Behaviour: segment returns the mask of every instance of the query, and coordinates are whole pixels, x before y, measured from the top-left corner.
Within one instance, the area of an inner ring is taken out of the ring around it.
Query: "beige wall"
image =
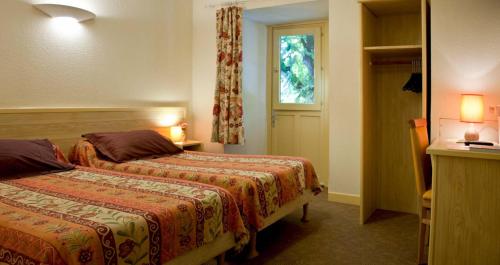
[[[210,143],[212,124],[212,112],[216,71],[216,31],[215,20],[216,22],[215,8],[206,7],[207,2],[200,0],[193,0],[193,38],[192,63],[193,67],[192,78],[192,109],[194,124],[194,138],[203,141],[205,150],[212,152],[223,152],[223,145]]]
[[[329,192],[359,195],[360,191],[361,165],[361,99],[360,76],[360,43],[359,6],[356,0],[330,0],[330,66],[330,163],[330,171]]]
[[[486,107],[490,105],[500,105],[500,0],[440,0],[432,1],[431,12],[431,22],[432,82],[432,138],[436,138],[439,134],[448,135],[454,133],[439,131],[439,118],[446,118],[459,119],[460,93],[479,93],[484,94]],[[495,119],[494,115],[486,110],[486,119]],[[446,126],[446,130],[455,130],[459,128],[458,124],[453,128]],[[461,135],[462,131],[456,134]]]
[[[0,0],[0,7],[0,98],[0,108],[21,107],[76,107],[99,106],[161,105],[166,102],[188,102],[191,97],[191,1],[181,0],[150,0],[146,1],[130,0],[54,0],[49,3],[70,4],[89,9],[98,15],[96,20],[76,25],[76,28],[62,28],[46,15],[32,7],[32,3],[48,2],[40,0]]]
[[[195,132],[194,137],[204,142],[205,149],[212,152],[223,152],[224,148],[222,144],[210,143],[213,100],[216,69],[215,58],[216,60],[216,29],[215,25],[216,15],[216,8],[209,7],[208,4],[224,3],[228,0],[215,0],[211,1],[199,0],[193,0],[193,53],[192,106]],[[313,1],[315,0],[249,0],[245,7],[248,9],[260,8],[295,3]]]

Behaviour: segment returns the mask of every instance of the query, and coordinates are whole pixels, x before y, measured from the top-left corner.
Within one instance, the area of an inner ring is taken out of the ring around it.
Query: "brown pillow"
[[[57,157],[52,143],[48,140],[44,139],[45,140],[0,140],[0,179],[6,177],[20,177],[24,176],[37,175],[70,170],[74,168],[73,165],[59,161]]]
[[[172,141],[151,130],[137,130],[139,131],[121,132],[97,133],[84,134],[83,137],[93,144],[98,151],[107,158],[115,162],[124,162],[130,160],[178,153],[182,152],[182,149],[178,148]]]

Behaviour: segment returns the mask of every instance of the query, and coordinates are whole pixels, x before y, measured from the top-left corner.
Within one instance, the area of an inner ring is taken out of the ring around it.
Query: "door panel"
[[[274,155],[297,156],[303,157],[311,161],[322,184],[327,185],[329,176],[328,171],[328,147],[329,143],[327,106],[325,88],[327,83],[325,62],[328,55],[327,48],[326,23],[317,22],[315,23],[303,23],[299,25],[291,25],[270,27],[269,49],[271,58],[269,63],[272,67],[269,71],[269,93],[270,99],[268,104],[271,115],[270,124],[270,153]]]
[[[280,113],[275,116],[273,131],[273,148],[272,155],[280,155],[291,156],[295,155],[295,121],[295,116],[292,114],[284,114]]]
[[[317,171],[321,171],[321,153],[322,137],[320,127],[321,129],[321,117],[318,115],[314,116],[310,115],[298,115],[299,123],[299,130],[300,134],[299,141],[299,152],[298,152],[301,156],[306,157],[311,160]]]

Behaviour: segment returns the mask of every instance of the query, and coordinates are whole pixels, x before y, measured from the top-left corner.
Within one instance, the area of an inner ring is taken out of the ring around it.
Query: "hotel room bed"
[[[239,214],[237,206],[231,195],[223,189],[214,186],[177,179],[136,175],[82,167],[77,167],[72,170],[56,173],[17,178],[0,178],[0,263],[17,264],[199,264],[235,246],[242,247],[248,240],[248,233]]]
[[[144,175],[149,175],[181,179],[190,179],[216,185],[228,189],[236,200],[238,207],[245,211],[242,214],[245,226],[252,228],[250,242],[250,257],[255,256],[256,229],[261,230],[295,210],[304,206],[305,212],[312,195],[320,191],[319,184],[311,164],[307,161],[296,158],[276,157],[263,157],[241,156],[242,160],[248,160],[253,163],[238,163],[224,162],[222,168],[217,161],[198,162],[211,164],[212,170],[221,171],[217,173],[199,173],[188,168],[175,170],[162,169],[158,166],[138,166],[134,164],[114,164],[98,159],[93,148],[87,150],[88,155],[79,148],[80,152],[73,152],[77,159],[93,167],[100,168],[107,168],[125,172],[139,172]],[[187,110],[183,107],[162,107],[158,108],[85,108],[0,110],[0,122],[3,128],[0,132],[0,138],[8,138],[19,139],[46,137],[60,146],[66,154],[80,139],[82,133],[93,131],[114,131],[148,130],[163,131],[164,127],[160,123],[165,116],[184,117]],[[176,261],[185,256],[198,257],[198,254],[191,255],[190,253],[202,252],[205,256],[209,253],[220,253],[231,247],[224,244],[224,250],[218,242],[228,242],[219,240],[191,251],[187,254],[175,259]],[[213,156],[206,153],[191,153],[196,155]],[[217,159],[225,159],[223,155],[213,155]],[[192,264],[200,262],[180,262],[179,264]],[[196,166],[194,170],[202,170]]]
[[[122,163],[117,163],[103,158],[89,141],[81,139],[70,152],[70,161],[85,166],[123,172],[163,177],[174,179],[183,179],[215,185],[227,189],[234,196],[239,207],[245,223],[254,229],[261,230],[293,210],[307,202],[310,196],[321,191],[320,185],[312,165],[308,160],[295,157],[238,155],[219,154],[187,151],[177,154],[151,159],[134,160]]]

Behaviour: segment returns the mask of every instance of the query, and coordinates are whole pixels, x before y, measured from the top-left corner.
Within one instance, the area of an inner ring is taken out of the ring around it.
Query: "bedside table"
[[[180,148],[184,150],[193,151],[202,151],[202,143],[201,141],[191,140],[187,140],[183,142],[174,142],[175,145]]]

